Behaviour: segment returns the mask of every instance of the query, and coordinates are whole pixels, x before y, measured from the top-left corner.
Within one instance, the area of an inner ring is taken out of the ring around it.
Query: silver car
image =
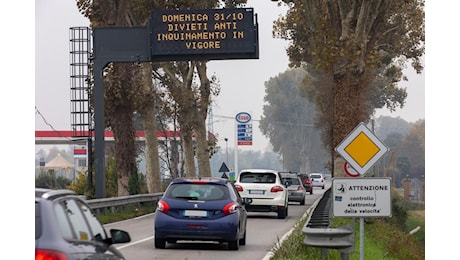
[[[305,188],[302,183],[301,179],[294,173],[281,173],[281,175],[282,183],[287,187],[288,191],[288,201],[293,202],[299,202],[301,206],[302,205],[305,205],[305,200],[306,192]]]

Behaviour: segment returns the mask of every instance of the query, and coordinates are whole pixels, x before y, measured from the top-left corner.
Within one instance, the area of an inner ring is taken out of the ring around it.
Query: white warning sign
[[[334,178],[332,183],[333,195],[333,217],[391,217],[391,183],[390,178]]]

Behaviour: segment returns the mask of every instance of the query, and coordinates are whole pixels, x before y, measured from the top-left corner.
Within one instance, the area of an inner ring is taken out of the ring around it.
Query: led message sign
[[[161,59],[159,56],[197,55],[202,58],[209,59],[244,58],[258,58],[257,26],[254,22],[254,13],[252,8],[233,8],[231,9],[214,9],[192,10],[156,10],[151,13],[150,26],[150,35],[152,60]]]

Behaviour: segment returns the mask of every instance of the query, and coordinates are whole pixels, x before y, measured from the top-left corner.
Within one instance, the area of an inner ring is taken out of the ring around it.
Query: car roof
[[[278,173],[280,171],[278,171],[271,169],[266,169],[257,168],[253,169],[244,169],[240,171],[240,173],[247,172],[261,173],[266,172]]]
[[[298,178],[298,175],[296,173],[286,172],[280,172],[282,178]]]

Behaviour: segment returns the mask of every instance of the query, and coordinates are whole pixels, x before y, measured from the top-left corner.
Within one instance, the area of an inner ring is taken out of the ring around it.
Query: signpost
[[[229,170],[226,164],[224,163],[222,163],[221,168],[220,166],[219,172],[222,172],[223,173],[221,177],[222,178],[228,179],[228,177],[226,173],[230,171]]]
[[[357,171],[352,168],[348,162],[345,162],[344,165],[344,170],[347,175],[351,177],[360,177],[360,175]]]
[[[237,145],[252,145],[253,129],[252,130],[251,116],[249,113],[245,112],[241,112],[237,114],[235,118],[237,123]]]
[[[333,189],[332,193],[333,203],[333,217],[391,217],[391,199],[390,178],[334,178],[332,185]]]
[[[367,128],[365,124],[361,122],[335,149],[360,175],[364,175],[368,169],[372,167],[389,149],[386,145],[382,142]]]
[[[343,217],[360,217],[360,259],[364,260],[364,217],[391,217],[391,199],[390,178],[381,179],[377,178],[334,178],[332,183],[333,187],[333,215]],[[366,126],[362,121],[335,149],[346,161],[344,165],[345,171],[349,176],[353,177],[362,176],[389,150],[387,146],[376,137]],[[353,169],[347,169],[350,165]]]

